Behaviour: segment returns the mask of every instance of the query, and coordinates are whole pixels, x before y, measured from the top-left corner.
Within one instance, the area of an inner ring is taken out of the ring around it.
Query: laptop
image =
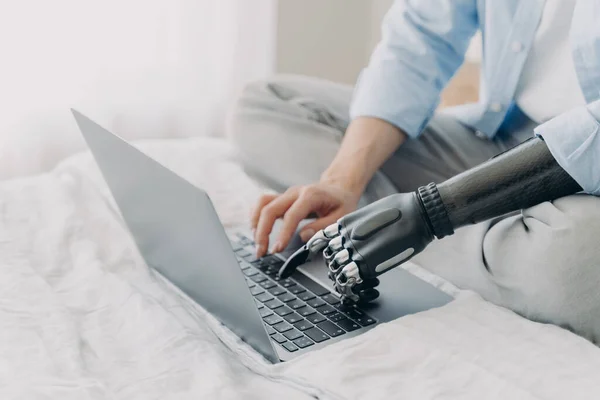
[[[305,353],[363,333],[382,323],[410,314],[441,306],[452,300],[450,296],[401,268],[394,269],[383,275],[379,289],[381,296],[371,304],[361,307],[342,306],[331,284],[324,261],[318,257],[297,269],[289,279],[278,279],[277,273],[287,256],[302,244],[297,236],[284,252],[256,259],[253,240],[246,232],[226,232],[206,192],[192,184],[80,113],[72,110],[76,121],[120,210],[126,224],[148,266],[156,270],[269,361],[273,363],[289,360]]]

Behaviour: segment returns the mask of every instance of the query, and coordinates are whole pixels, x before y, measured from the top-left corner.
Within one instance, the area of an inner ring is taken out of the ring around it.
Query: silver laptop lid
[[[271,362],[279,361],[248,288],[228,238],[207,194],[162,165],[147,156],[122,139],[103,128],[77,111],[72,110],[81,131],[111,191],[125,221],[145,261],[213,315]]]

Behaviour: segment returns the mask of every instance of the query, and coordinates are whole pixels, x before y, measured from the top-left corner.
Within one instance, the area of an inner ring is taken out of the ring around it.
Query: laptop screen
[[[123,140],[76,111],[73,111],[80,129],[109,187],[127,225],[141,253],[148,265],[157,270],[176,286],[223,323],[243,340],[273,363],[279,361],[231,247],[229,240],[207,194]]]

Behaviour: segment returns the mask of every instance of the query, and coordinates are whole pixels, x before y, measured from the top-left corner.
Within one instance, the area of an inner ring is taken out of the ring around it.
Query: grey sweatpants
[[[474,290],[490,301],[513,310],[530,319],[564,326],[596,342],[600,339],[600,198],[584,195],[575,195],[535,206],[519,213],[459,229],[453,236],[434,241],[414,262],[460,287]],[[229,133],[247,170],[273,188],[282,190],[290,186],[317,181],[335,155],[349,121],[348,110],[352,92],[351,87],[312,78],[296,76],[277,76],[268,81],[250,84],[241,95],[232,112]],[[385,164],[369,184],[363,200],[372,201],[397,191],[406,192],[433,181],[437,183],[480,163],[530,137],[534,124],[529,120],[510,131],[499,134],[495,140],[481,139],[470,129],[448,116],[436,115],[419,139],[406,142]]]

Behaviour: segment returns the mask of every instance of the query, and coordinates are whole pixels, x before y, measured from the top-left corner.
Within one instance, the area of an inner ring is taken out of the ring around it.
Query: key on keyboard
[[[242,256],[245,260],[249,262],[253,262],[257,260],[256,255],[252,253],[245,256]]]
[[[295,299],[295,296],[290,293],[285,293],[279,296],[278,297],[279,300],[285,303],[291,301]]]
[[[253,268],[246,268],[243,272],[246,276],[251,277],[256,275],[260,273],[255,269]]]
[[[265,278],[265,281],[259,283],[259,284],[262,288],[267,289],[267,290],[277,286],[275,283]]]
[[[278,296],[283,294],[286,293],[285,289],[284,289],[281,287],[276,285],[275,287],[269,289],[269,292],[274,296]]]
[[[243,249],[243,246],[232,241],[231,243],[232,245],[232,250],[235,252],[237,252]]]
[[[328,305],[323,305],[325,306],[319,307],[318,311],[324,315],[328,316],[329,315],[335,313],[336,311],[334,308]]]
[[[307,306],[297,309],[297,312],[304,317],[307,317],[313,314],[315,314],[316,311],[313,309]]]
[[[238,237],[237,243],[239,243],[245,246],[254,243],[252,240],[243,234],[241,233],[236,233],[237,239]]]
[[[307,301],[315,298],[314,294],[310,293],[312,292],[305,291],[305,292],[298,295],[298,298],[304,301]]]
[[[318,343],[329,339],[329,337],[319,329],[315,327],[313,327],[303,332],[314,341]]]
[[[281,333],[285,332],[293,328],[292,327],[292,326],[287,323],[288,322],[282,321],[272,326],[274,329]]]
[[[294,340],[298,338],[304,336],[299,331],[295,329],[293,329],[286,331],[283,335],[289,340]]]
[[[294,324],[294,326],[295,328],[301,331],[304,331],[313,327],[313,325],[309,322],[305,320],[304,320]]]
[[[267,293],[262,293],[260,294],[255,296],[256,299],[263,303],[265,303],[274,298],[269,294]]]
[[[285,279],[280,282],[283,287],[288,288],[295,286],[296,286],[296,283],[290,279],[288,278],[286,279]]]
[[[292,294],[297,295],[306,291],[307,290],[302,287],[303,286],[298,285],[294,286],[289,289]]]
[[[328,314],[327,317],[328,319],[333,322],[336,322],[343,319],[346,319],[346,317],[342,314],[338,312],[334,312],[336,313]]]
[[[276,342],[280,344],[286,342],[286,338],[282,335],[278,333],[277,333],[273,335],[272,334],[271,338],[276,341]]]
[[[283,347],[290,352],[293,352],[298,350],[298,347],[297,347],[293,344],[289,342],[287,342],[282,344]]]
[[[280,301],[276,299],[271,299],[271,300],[264,302],[264,305],[269,308],[271,309],[275,309],[283,306],[283,303]]]
[[[239,256],[242,257],[250,256],[252,254],[246,250],[247,249],[243,248],[239,250],[235,253]]]
[[[316,313],[312,315],[307,317],[307,318],[311,323],[316,324],[318,323],[326,320],[326,318],[321,315],[317,313]]]
[[[281,260],[277,257],[273,255],[268,255],[261,258],[261,262],[267,265],[274,265],[283,264]]]
[[[375,323],[376,321],[372,318],[367,315],[363,316],[365,317],[355,318],[355,321],[359,323],[360,325],[365,326],[371,325]]]
[[[360,310],[355,307],[340,307],[336,306],[339,310],[343,312],[349,317],[360,324],[362,326],[367,326],[376,323],[376,320],[365,313],[361,310]]]
[[[264,271],[265,270],[268,268],[268,265],[262,263],[261,260],[258,260],[251,263],[256,268]]]
[[[332,337],[336,337],[344,334],[346,332],[345,331],[329,321],[324,321],[322,322],[317,324],[317,328],[318,327]]]
[[[364,312],[352,306],[353,307],[347,307],[341,306],[343,307],[335,307],[337,308],[342,312],[343,312],[353,319],[362,317],[366,314]]]
[[[318,298],[317,298],[307,301],[307,304],[314,308],[317,308],[325,305],[326,303],[320,299]]]
[[[301,338],[294,340],[293,343],[300,348],[305,348],[314,344],[315,343],[306,337],[301,337]]]
[[[360,325],[346,318],[337,321],[337,323],[340,327],[349,332],[356,330],[360,328]]]
[[[273,325],[279,323],[283,321],[279,316],[275,315],[271,315],[264,318],[263,317],[264,322],[270,325]]]
[[[293,312],[289,307],[285,306],[277,308],[274,310],[276,314],[283,317],[288,315],[292,313]]]
[[[330,291],[314,281],[310,278],[303,274],[298,273],[293,275],[294,280],[299,283],[306,288],[318,296],[322,296],[330,293]]]
[[[305,306],[305,303],[304,303],[297,299],[296,299],[287,303],[288,306],[295,310],[298,309],[299,309]]]
[[[298,322],[302,320],[303,318],[299,315],[296,313],[292,313],[283,317],[289,323],[293,324]]]
[[[257,274],[255,275],[250,277],[251,280],[259,284],[262,282],[267,281],[268,279],[268,278],[261,274]]]
[[[273,312],[267,308],[264,308],[259,311],[262,318],[267,317],[273,314]]]
[[[340,301],[337,297],[330,293],[324,296],[320,297],[328,303],[332,305],[334,305],[340,303]]]
[[[255,287],[251,288],[250,292],[253,296],[257,296],[258,295],[264,293],[264,291],[261,287],[257,286],[253,286]]]

